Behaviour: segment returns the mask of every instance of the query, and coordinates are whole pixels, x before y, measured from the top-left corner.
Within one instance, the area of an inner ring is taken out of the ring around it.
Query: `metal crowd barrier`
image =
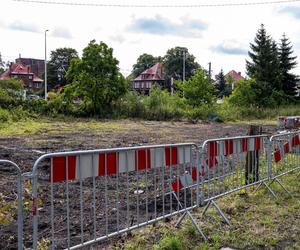
[[[227,224],[230,225],[229,221],[215,201],[218,198],[251,186],[258,185],[263,182],[268,188],[273,195],[273,192],[265,182],[269,179],[269,171],[268,156],[270,143],[267,135],[260,135],[256,136],[252,136],[232,137],[208,140],[204,142],[200,148],[200,163],[191,172],[184,175],[186,180],[182,186],[186,188],[192,188],[196,186],[199,191],[199,206],[206,205],[202,214],[204,216],[210,205],[213,205]],[[186,214],[185,212],[178,220],[177,225],[179,225]]]
[[[124,233],[130,230],[141,227],[189,210],[197,207],[195,192],[185,192],[176,196],[172,188],[172,184],[178,176],[192,169],[196,164],[196,146],[192,144],[163,145],[122,148],[55,153],[43,155],[35,162],[32,173],[33,181],[33,249],[37,249],[39,239],[49,239],[50,249],[59,249],[63,248],[76,249],[93,244]]]
[[[281,177],[287,174],[295,171],[300,169],[300,132],[298,131],[296,132],[290,132],[273,135],[270,139],[272,149],[270,155],[271,156],[270,163],[272,166],[270,169],[270,185],[276,181],[287,193],[291,195],[290,193],[279,179]]]
[[[163,220],[175,215],[180,215],[175,226],[179,226],[185,216],[189,217],[201,236],[205,241],[206,238],[193,217],[192,210],[199,207],[204,207],[203,217],[210,205],[214,206],[227,224],[231,224],[217,204],[216,199],[257,184],[257,190],[264,185],[274,197],[277,197],[270,187],[275,181],[287,192],[287,190],[279,180],[281,176],[300,169],[300,136],[299,131],[274,135],[270,139],[265,135],[221,138],[205,141],[200,148],[192,143],[159,145],[52,153],[43,155],[35,162],[32,172],[26,175],[32,179],[32,195],[33,249],[37,249],[42,242],[52,249],[76,249],[89,246],[95,243],[100,243],[114,236],[119,236],[126,232]],[[0,160],[0,164],[5,164],[17,171],[18,213],[18,250],[22,249],[23,237],[22,190],[22,175],[18,166],[11,161]]]
[[[17,244],[12,247],[17,249],[22,250],[23,238],[23,218],[22,195],[22,174],[20,169],[17,164],[11,161],[5,160],[0,160],[0,171],[3,172],[5,170],[11,173],[11,171],[15,172],[17,176],[13,182],[15,182],[12,186],[8,182],[2,183],[5,185],[11,187],[10,193],[6,195],[3,193],[4,197],[0,197],[3,201],[0,205],[0,211],[4,212],[5,209],[9,213],[13,213],[15,212],[10,210],[17,210],[17,225],[15,225],[17,232],[17,238],[3,239],[4,240],[11,241],[11,239]],[[2,216],[7,219],[8,215],[4,213]],[[18,188],[15,190],[14,185],[16,183]],[[17,206],[12,205],[16,200]],[[10,226],[12,222],[8,222],[8,226]],[[16,195],[14,191],[17,191]],[[0,191],[3,189],[1,187]],[[2,226],[5,227],[5,225]]]

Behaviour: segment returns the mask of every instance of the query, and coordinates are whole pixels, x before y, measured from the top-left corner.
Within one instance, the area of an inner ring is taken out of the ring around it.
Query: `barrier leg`
[[[216,208],[218,212],[227,224],[230,226],[230,222],[229,221],[218,205],[216,203],[213,199],[212,202],[211,202],[215,208]]]
[[[188,215],[188,216],[191,220],[196,229],[203,239],[205,241],[207,240],[206,236],[205,236],[200,228],[197,223],[190,211],[185,211],[180,217],[177,222],[176,221],[175,227],[179,227],[179,226],[186,215]],[[179,199],[175,193],[173,191],[172,194],[174,196],[178,203],[181,208],[183,208],[183,207]]]
[[[270,187],[274,181],[274,178],[268,186],[265,181],[262,181],[259,185],[255,190],[254,193],[255,193],[263,186],[265,186],[270,193],[271,193],[274,198],[278,198],[277,197],[275,193]]]
[[[230,225],[230,223],[226,216],[225,215],[217,204],[214,200],[210,200],[205,207],[203,212],[202,213],[202,217],[204,216],[211,204],[212,205],[216,208],[217,211],[224,220],[225,223],[229,225]]]
[[[263,182],[263,184],[268,190],[272,195],[274,198],[278,198],[277,197],[275,193],[270,187],[270,186],[265,183],[267,182]],[[269,184],[271,185],[274,181],[274,180]]]
[[[275,178],[274,181],[276,181],[282,188],[286,193],[292,197],[294,197],[292,195],[285,187],[282,183],[281,180],[280,182],[278,178]]]

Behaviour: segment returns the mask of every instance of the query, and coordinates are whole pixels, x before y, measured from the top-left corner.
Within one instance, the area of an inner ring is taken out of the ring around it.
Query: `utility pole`
[[[183,81],[185,81],[185,51],[183,51]]]
[[[209,67],[209,71],[208,69],[209,76],[209,80],[211,81],[211,62],[208,63]]]
[[[45,30],[45,54],[44,69],[45,67],[44,77],[45,79],[44,78],[45,92],[45,100],[47,100],[47,46],[46,35],[49,30]]]

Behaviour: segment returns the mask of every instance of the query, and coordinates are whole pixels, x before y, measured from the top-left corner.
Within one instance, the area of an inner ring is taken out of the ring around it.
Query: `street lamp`
[[[45,100],[47,100],[47,46],[46,39],[46,35],[49,30],[45,30],[45,54],[44,69],[45,69],[44,76],[45,80],[44,78],[45,94]]]

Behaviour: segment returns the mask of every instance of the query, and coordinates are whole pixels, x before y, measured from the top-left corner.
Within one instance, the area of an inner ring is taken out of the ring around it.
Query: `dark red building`
[[[25,88],[34,92],[36,92],[40,91],[43,87],[43,80],[36,75],[32,72],[30,66],[27,66],[21,63],[12,63],[9,67],[4,73],[0,75],[0,80],[5,80],[11,78],[15,79],[20,80],[23,82]]]
[[[148,94],[151,88],[154,84],[162,85],[164,82],[165,81],[163,77],[162,70],[162,65],[159,63],[155,64],[155,65],[141,73],[138,77],[133,80],[133,89],[138,92]]]

